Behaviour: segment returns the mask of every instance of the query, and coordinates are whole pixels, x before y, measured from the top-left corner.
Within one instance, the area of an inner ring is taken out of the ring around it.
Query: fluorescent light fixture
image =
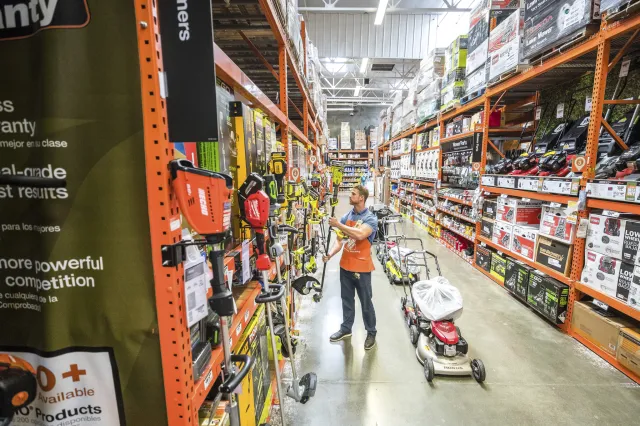
[[[366,73],[368,62],[368,58],[363,58],[362,62],[360,66],[360,70],[359,70],[361,74],[362,74]]]
[[[353,111],[353,108],[327,108],[327,111]]]
[[[374,25],[381,25],[385,14],[388,2],[388,0],[379,0],[379,4],[377,9],[375,18]]]
[[[354,93],[354,97],[358,97],[360,94],[361,88],[362,87],[358,85],[355,89]]]

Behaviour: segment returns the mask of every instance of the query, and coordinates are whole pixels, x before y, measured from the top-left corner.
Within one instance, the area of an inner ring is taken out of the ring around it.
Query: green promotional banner
[[[0,352],[0,358],[37,373],[37,394],[35,400],[18,411],[13,422],[40,425],[167,425],[152,267],[146,188],[141,89],[134,4],[133,0],[0,0],[0,183]],[[24,176],[64,179],[67,187],[57,188],[13,185],[11,179]]]

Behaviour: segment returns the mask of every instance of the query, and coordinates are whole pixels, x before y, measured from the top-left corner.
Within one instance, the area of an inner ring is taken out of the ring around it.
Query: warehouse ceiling
[[[328,109],[339,110],[356,105],[383,106],[390,104],[397,92],[402,91],[406,95],[410,82],[419,70],[420,62],[430,50],[437,46],[437,32],[444,19],[453,18],[469,11],[475,0],[390,0],[381,24],[375,25],[375,17],[380,0],[298,0],[299,10],[304,16],[308,35],[317,49],[322,67],[320,71],[323,91],[328,100]]]

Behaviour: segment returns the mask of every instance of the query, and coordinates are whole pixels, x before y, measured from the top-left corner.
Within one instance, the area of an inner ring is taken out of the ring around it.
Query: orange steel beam
[[[503,158],[505,158],[505,156],[496,146],[491,140],[488,140],[488,145],[494,149],[498,155],[499,155]]]
[[[489,116],[493,113],[500,102],[506,93],[507,92],[506,90],[502,92],[498,99],[491,108],[489,112]],[[484,122],[486,128],[488,128],[488,121],[485,124]]]
[[[632,99],[628,100],[605,100],[603,103],[606,105],[612,104],[615,105],[619,105],[636,104],[640,104],[640,99],[634,100],[635,99]]]
[[[608,67],[608,72],[611,72],[613,68],[619,61],[627,52],[629,48],[633,43],[640,32],[640,29],[636,29],[632,36],[631,36],[609,64]]]
[[[273,118],[279,123],[283,123],[288,121],[287,116],[263,93],[256,86],[224,52],[218,46],[214,44],[214,53],[216,68],[216,75],[232,87],[244,97],[248,99],[253,105],[259,105],[262,110]]]
[[[606,84],[608,73],[608,66],[610,54],[610,40],[603,40],[598,47],[594,75],[594,79],[592,95],[592,109],[590,115],[590,121],[587,138],[586,155],[587,164],[583,173],[583,180],[592,179],[594,175],[597,158],[597,152],[601,126],[603,123],[603,117],[602,115],[605,97]],[[611,135],[615,135],[614,131]]]
[[[243,31],[238,31],[238,32],[245,42],[246,42],[250,49],[273,75],[278,82],[279,80],[279,76],[277,72],[260,51],[246,35],[245,35]]]
[[[610,134],[618,144],[623,150],[628,150],[628,146],[626,144],[612,128],[608,122],[606,120],[602,119],[602,125]]]
[[[480,173],[484,173],[486,166],[486,162],[488,143],[490,142],[489,137],[489,119],[491,112],[491,102],[490,97],[486,96],[484,99],[484,106],[483,129],[483,133],[482,148],[481,153],[482,153],[480,169]],[[480,229],[478,223],[477,231]],[[479,235],[478,231],[475,235]]]
[[[308,112],[309,110],[307,102],[303,103],[303,112],[301,115],[303,119],[303,133],[306,135],[310,134],[309,133],[309,117],[310,119]]]
[[[283,44],[279,48],[279,89],[280,109],[283,114],[288,118],[288,92],[287,69],[287,51]],[[285,126],[286,128],[288,125],[288,119]]]
[[[301,117],[305,116],[304,115],[300,110],[295,104],[291,98],[289,98],[289,101],[290,103]],[[305,105],[306,107],[306,102]]]

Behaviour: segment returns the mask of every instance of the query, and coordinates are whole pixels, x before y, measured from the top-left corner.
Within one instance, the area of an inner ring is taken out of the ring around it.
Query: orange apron
[[[371,244],[368,238],[358,241],[348,237],[344,245],[343,252],[340,263],[340,267],[345,270],[350,272],[367,273],[373,271],[375,268],[371,256]],[[362,222],[355,222],[351,220],[346,220],[346,226],[358,228]]]

